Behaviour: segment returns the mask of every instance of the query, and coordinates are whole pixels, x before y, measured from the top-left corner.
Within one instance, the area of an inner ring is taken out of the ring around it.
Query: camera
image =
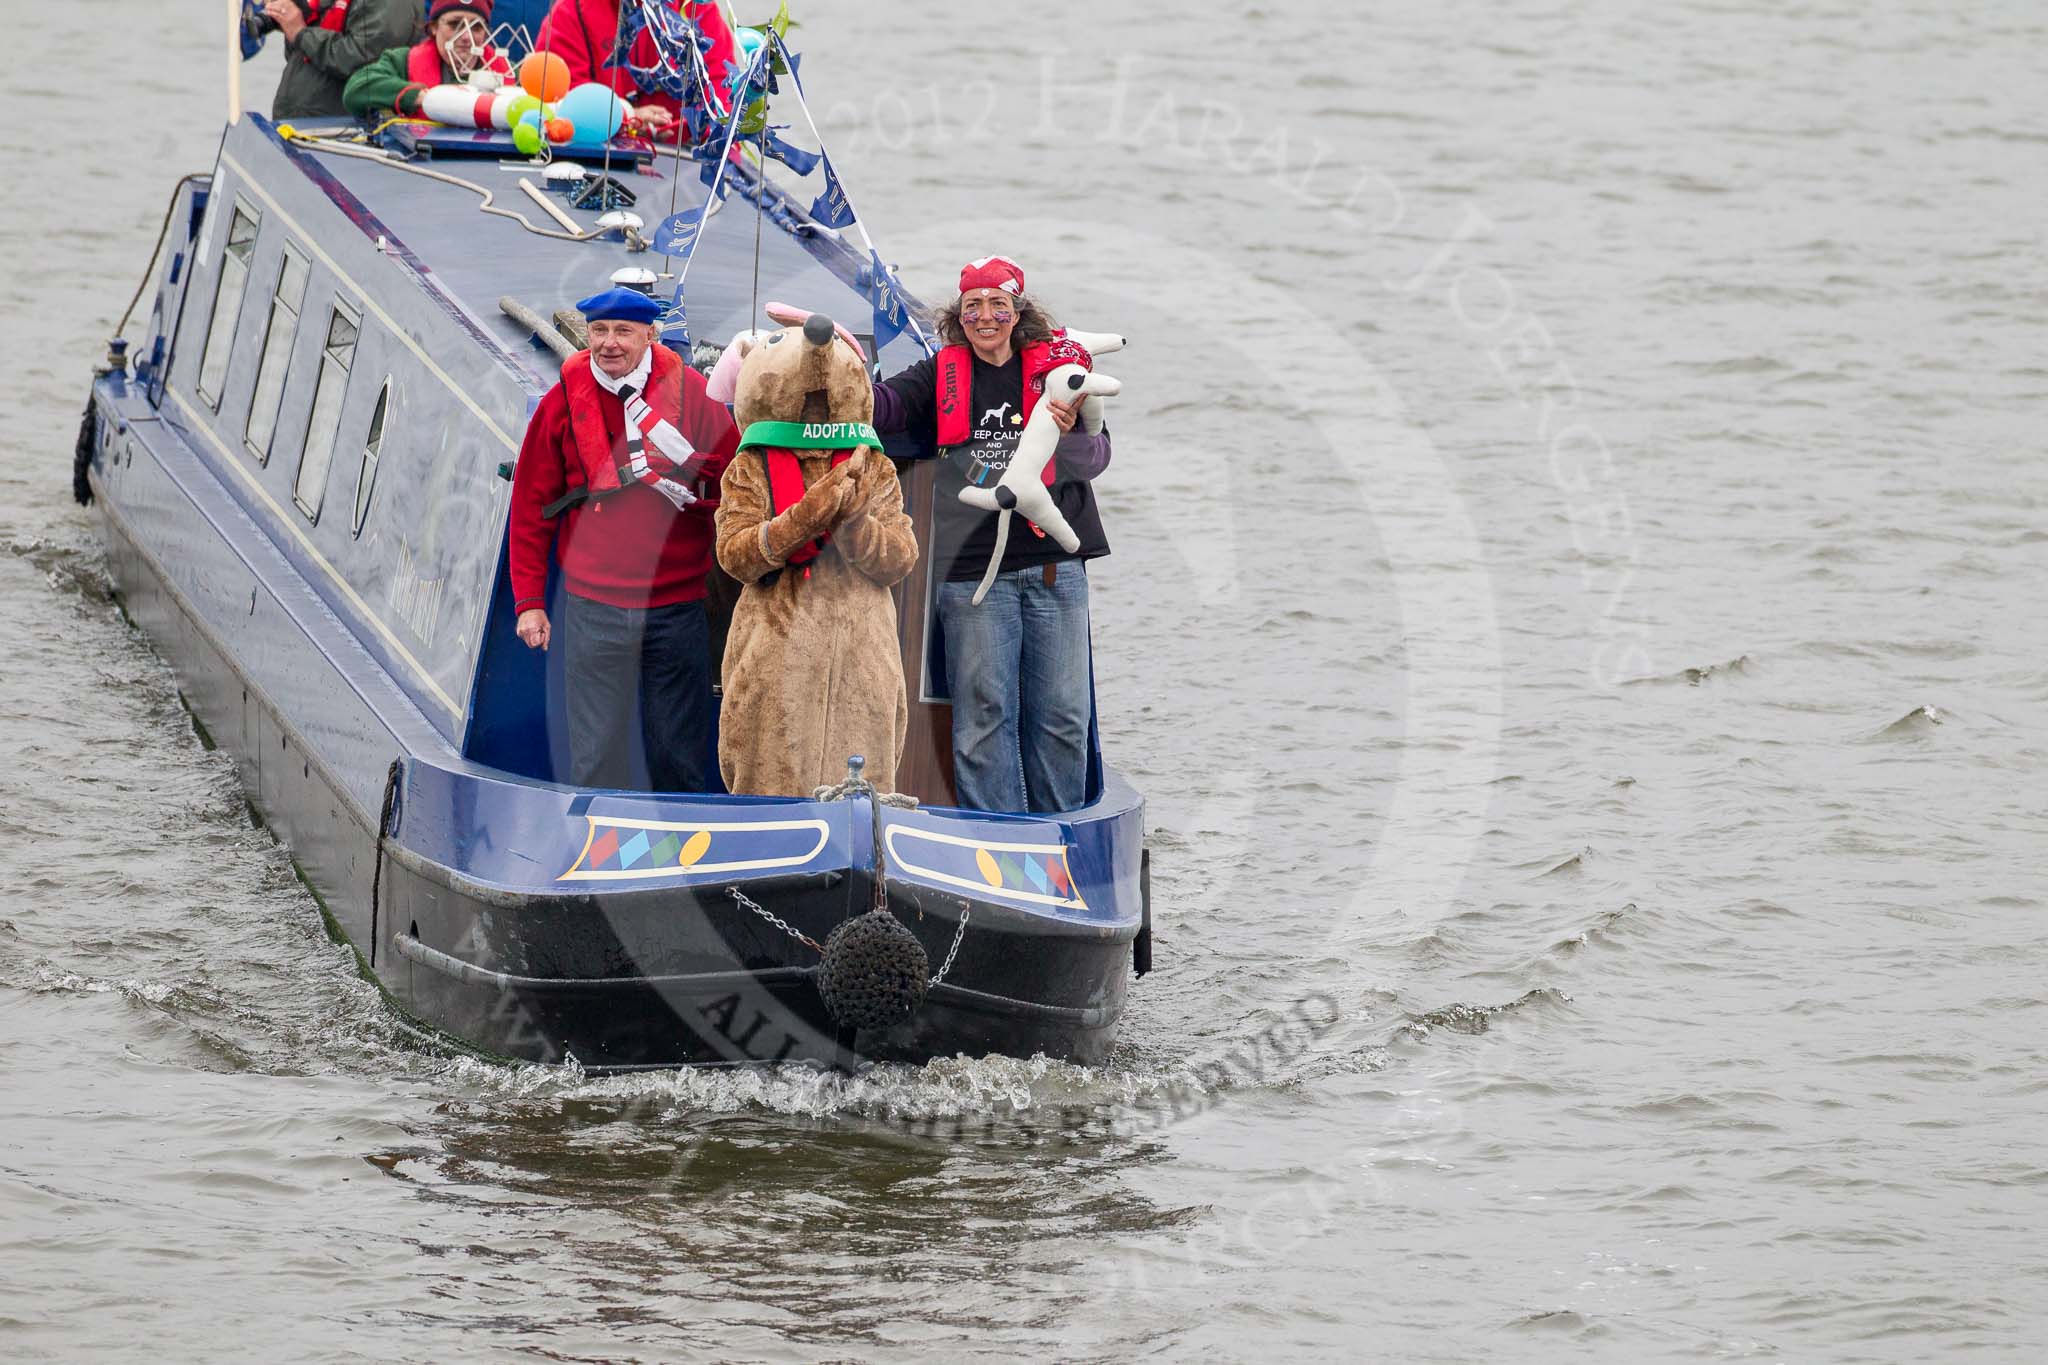
[[[252,44],[260,46],[265,37],[279,28],[277,21],[268,14],[256,0],[244,0],[242,31],[245,46]],[[310,10],[303,0],[299,0],[299,7],[310,23]]]

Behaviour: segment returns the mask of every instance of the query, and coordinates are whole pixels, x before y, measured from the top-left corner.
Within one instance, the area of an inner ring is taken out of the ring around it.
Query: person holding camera
[[[261,12],[267,27],[275,27],[286,45],[284,67],[270,113],[274,122],[294,118],[343,117],[347,112],[342,93],[350,76],[393,47],[414,45],[424,30],[421,0],[266,0]]]

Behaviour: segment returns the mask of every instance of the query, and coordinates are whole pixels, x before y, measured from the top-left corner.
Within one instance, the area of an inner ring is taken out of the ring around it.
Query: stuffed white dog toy
[[[1047,402],[1039,401],[1026,422],[1011,460],[1002,477],[991,486],[963,488],[958,495],[963,504],[1000,513],[992,559],[971,601],[979,606],[989,591],[1005,554],[1013,512],[1024,515],[1070,554],[1079,548],[1079,539],[1065,519],[1043,479],[1043,471],[1054,455],[1061,433]],[[1079,422],[1091,436],[1102,430],[1101,399],[1121,392],[1119,380],[1093,372],[1093,356],[1121,350],[1125,339],[1119,335],[1071,331],[1052,345],[1057,364],[1044,375],[1043,399],[1082,399]]]

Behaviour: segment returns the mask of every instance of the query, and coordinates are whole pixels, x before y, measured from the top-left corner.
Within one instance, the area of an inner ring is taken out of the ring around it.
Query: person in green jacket
[[[342,96],[347,112],[360,117],[388,112],[407,117],[419,116],[421,92],[430,86],[463,83],[479,68],[491,70],[502,78],[510,76],[507,62],[488,44],[488,27],[494,0],[433,0],[427,36],[414,46],[391,48],[349,78]]]
[[[420,0],[267,0],[263,12],[274,22],[286,45],[284,67],[270,113],[273,120],[344,116],[343,91],[347,79],[391,46],[413,43],[422,31]]]

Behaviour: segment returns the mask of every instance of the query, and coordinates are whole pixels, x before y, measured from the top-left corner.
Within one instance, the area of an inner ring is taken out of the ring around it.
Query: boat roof
[[[585,229],[595,230],[599,212],[572,207],[566,196],[546,190],[541,166],[517,155],[438,155],[405,160],[394,154],[294,137],[289,146],[314,179],[332,179],[365,209],[388,245],[512,356],[531,361],[523,378],[532,391],[543,391],[556,377],[552,357],[532,345],[531,331],[502,312],[499,300],[509,295],[545,318],[608,286],[612,271],[640,266],[657,273],[656,297],[672,294],[684,260],[615,240],[571,241],[529,230],[563,231],[561,225],[522,188],[522,180],[540,190],[555,209]],[[703,229],[688,268],[684,298],[689,338],[722,346],[739,329],[770,325],[757,310],[771,300],[831,313],[866,341],[873,332],[872,307],[859,280],[867,255],[810,218],[803,204],[770,179],[760,195],[752,168],[733,163],[726,174],[729,193]],[[703,206],[710,191],[699,175],[704,163],[663,152],[640,163],[623,154],[611,162],[609,175],[632,192],[645,239],[670,212]],[[924,353],[907,334],[895,343],[884,372],[912,363]],[[294,132],[318,136],[351,132],[354,124],[298,124]],[[578,157],[593,173],[604,170],[602,157]]]

